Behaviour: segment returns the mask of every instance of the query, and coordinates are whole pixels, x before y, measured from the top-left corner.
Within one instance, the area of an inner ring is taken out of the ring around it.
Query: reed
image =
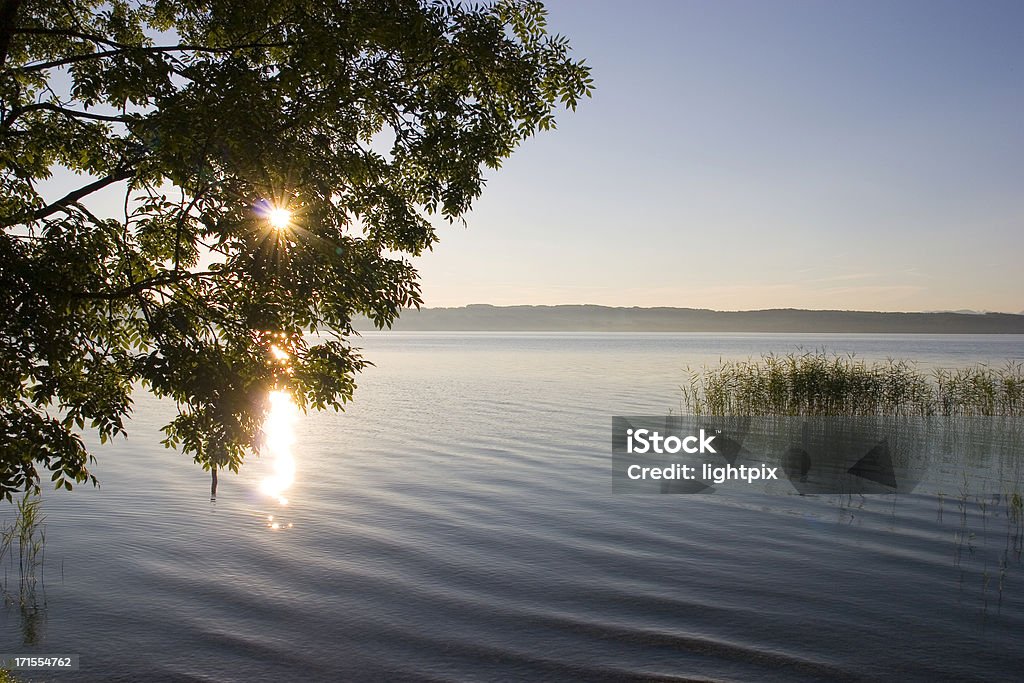
[[[15,549],[17,554],[18,591],[16,596],[9,590],[5,572],[3,592],[5,602],[18,604],[22,612],[40,610],[41,580],[45,558],[45,547],[46,539],[44,517],[41,509],[42,499],[27,493],[24,497],[16,502],[14,520],[0,528],[0,565],[6,557],[13,569],[15,562]]]
[[[681,387],[683,412],[698,415],[773,415],[788,416],[823,415],[1018,416],[1024,414],[1024,363],[1011,361],[998,369],[980,365],[954,370],[921,371],[912,362],[894,359],[872,363],[850,356],[840,356],[819,351],[784,355],[766,354],[756,360],[726,361],[717,366],[690,373],[689,382]]]

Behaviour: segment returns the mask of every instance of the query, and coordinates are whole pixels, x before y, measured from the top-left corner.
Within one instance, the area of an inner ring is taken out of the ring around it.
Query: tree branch
[[[131,117],[120,115],[105,115],[95,114],[90,112],[74,110],[59,106],[46,103],[40,103],[45,105],[38,108],[55,112],[70,117],[81,118],[98,121],[121,123],[126,123],[131,120]]]
[[[11,37],[14,31],[14,20],[22,0],[4,0],[0,6],[0,69],[6,64]]]
[[[75,63],[81,61],[104,58],[116,55],[125,51],[122,49],[114,49],[84,54],[76,55],[60,59],[30,64],[17,68],[17,71],[25,73],[50,69]]]
[[[32,220],[39,220],[55,213],[78,201],[88,195],[110,185],[130,177],[134,169],[122,169],[67,194],[62,198],[47,206],[40,208],[31,215]]]
[[[183,281],[215,276],[224,274],[223,271],[182,271],[168,271],[117,290],[106,292],[71,292],[70,294],[75,298],[107,300],[114,300],[138,295],[147,290],[166,285],[176,284]]]
[[[126,123],[131,119],[124,116],[112,116],[96,114],[89,112],[68,109],[49,102],[42,102],[24,106],[14,107],[0,125],[3,129],[9,128],[18,118],[24,114],[42,110],[50,111],[64,115],[70,118],[81,118],[98,121],[122,123]]]
[[[290,41],[273,43],[258,43],[242,44],[222,47],[182,44],[170,46],[126,46],[122,48],[101,51],[68,57],[51,61],[28,64],[17,69],[20,73],[27,73],[55,68],[92,59],[101,59],[131,52],[139,52],[147,54],[166,54],[176,52],[197,52],[215,54],[233,53],[239,50],[258,48],[288,47],[295,44]]]
[[[12,34],[45,35],[48,36],[60,36],[90,41],[95,43],[117,48],[129,48],[131,46],[104,38],[104,37],[78,31],[43,27],[30,27],[16,28],[11,31]]]
[[[177,221],[176,230],[174,258],[174,272],[179,271],[179,267],[181,246],[182,234],[187,215],[190,213],[197,204],[205,189],[200,189],[192,199],[189,204],[181,213]],[[184,188],[182,192],[184,195]]]

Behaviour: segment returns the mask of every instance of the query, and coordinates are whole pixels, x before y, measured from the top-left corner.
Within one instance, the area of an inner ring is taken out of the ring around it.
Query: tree
[[[574,107],[592,88],[588,67],[571,57],[567,39],[547,32],[542,4],[528,0],[504,0],[485,5],[407,0],[0,0],[0,400],[0,495],[37,488],[44,469],[59,488],[94,479],[80,431],[93,428],[104,441],[124,432],[137,386],[176,402],[179,415],[164,428],[167,446],[181,448],[205,468],[237,468],[256,446],[269,391],[286,386],[301,409],[339,408],[352,397],[355,375],[365,363],[349,343],[354,315],[366,314],[380,327],[389,326],[403,308],[421,304],[415,269],[408,260],[437,242],[431,217],[460,220],[484,187],[483,169],[497,169],[524,138],[553,127],[555,110]],[[46,197],[50,175],[80,179],[80,187],[61,196]],[[115,192],[118,210],[104,212],[95,207]]]

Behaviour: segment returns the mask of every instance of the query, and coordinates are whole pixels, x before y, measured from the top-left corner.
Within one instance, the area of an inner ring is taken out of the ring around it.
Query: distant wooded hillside
[[[1024,333],[1024,315],[999,313],[930,312],[921,313],[780,309],[735,312],[680,308],[620,308],[591,305],[527,306],[498,306],[476,304],[458,308],[428,308],[404,311],[393,329],[408,331],[604,331],[627,332],[782,332],[805,333]],[[360,330],[374,329],[370,320],[356,320],[356,328]]]

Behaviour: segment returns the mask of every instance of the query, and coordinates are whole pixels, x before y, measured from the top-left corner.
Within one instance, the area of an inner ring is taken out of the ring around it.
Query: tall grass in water
[[[682,408],[684,413],[715,416],[750,415],[808,416],[812,415],[959,416],[1018,416],[1024,414],[1024,364],[1011,361],[999,369],[981,365],[955,370],[936,370],[927,374],[908,361],[891,359],[870,364],[850,356],[831,355],[821,351],[812,353],[762,356],[759,360],[729,361],[690,375],[688,384],[682,387]]]
[[[980,365],[954,370],[922,371],[911,362],[893,359],[871,363],[849,356],[838,356],[819,351],[811,353],[763,356],[756,360],[726,362],[690,375],[689,383],[682,387],[681,411],[685,414],[712,416],[843,416],[913,417],[939,416],[952,418],[943,422],[965,426],[964,434],[958,429],[942,431],[937,448],[948,449],[950,439],[970,443],[971,423],[981,422],[969,418],[984,416],[1016,418],[1024,415],[1024,363],[1010,362],[997,368]],[[974,556],[978,542],[984,543],[989,534],[989,516],[1006,515],[1005,545],[995,566],[986,563],[980,575],[982,600],[987,611],[990,589],[994,584],[1001,605],[1008,567],[1018,564],[1024,551],[1024,497],[1021,490],[1021,462],[1018,448],[1013,453],[1014,461],[1002,475],[1011,477],[998,483],[1004,490],[990,499],[983,495],[974,496],[973,506],[969,496],[973,474],[969,472],[971,448],[964,451],[963,478],[956,499],[960,513],[954,531],[953,565],[960,571],[961,583],[972,565],[964,559]],[[937,492],[938,520],[941,524],[945,495]],[[973,508],[980,514],[980,527],[971,524]],[[1003,424],[1021,422],[1015,419],[993,421]]]
[[[43,594],[41,580],[45,557],[45,519],[41,511],[41,498],[27,494],[16,503],[15,518],[12,522],[0,528],[0,563],[9,556],[9,567],[13,569],[15,565],[15,549],[17,556],[18,591],[16,595],[9,589],[6,566],[3,589],[4,601],[9,604],[18,604],[23,613],[37,611],[41,608],[40,599]]]

